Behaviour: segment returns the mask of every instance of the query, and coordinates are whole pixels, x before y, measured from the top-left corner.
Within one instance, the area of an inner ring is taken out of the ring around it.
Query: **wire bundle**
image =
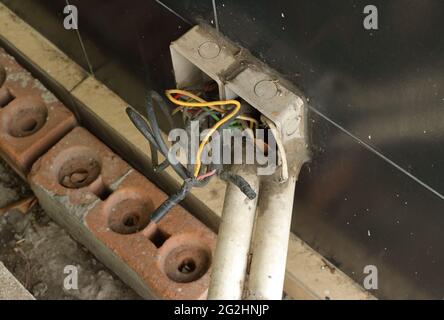
[[[194,167],[189,169],[180,163],[173,163],[169,161],[168,155],[169,151],[161,133],[154,110],[153,103],[156,102],[166,116],[171,126],[173,123],[170,113],[170,108],[161,96],[155,91],[150,91],[146,107],[146,111],[148,122],[137,112],[129,106],[126,110],[128,116],[136,127],[148,141],[151,147],[151,153],[154,169],[157,172],[161,171],[170,166],[184,181],[180,190],[171,196],[152,213],[151,218],[151,222],[157,223],[177,204],[184,199],[193,187],[202,187],[206,185],[213,176],[218,175],[222,179],[231,182],[239,187],[242,192],[250,199],[254,199],[256,194],[249,184],[241,177],[225,170],[221,165],[209,165],[204,172],[203,168],[201,158],[206,145],[209,141],[212,135],[217,131],[233,125],[237,119],[249,122],[258,125],[255,119],[239,115],[241,106],[240,102],[236,100],[218,101],[207,102],[202,98],[187,91],[174,89],[166,91],[167,98],[173,103],[181,108],[185,108],[186,112],[192,112],[186,109],[200,109],[187,120],[196,119],[201,122],[208,117],[212,117],[216,122],[210,129],[200,144],[198,150]],[[162,163],[158,164],[158,151],[166,158]],[[186,123],[187,131],[190,129],[190,120]],[[185,97],[187,101],[180,100],[180,97]],[[225,108],[230,105],[234,106],[230,109]],[[172,113],[177,113],[177,107]]]

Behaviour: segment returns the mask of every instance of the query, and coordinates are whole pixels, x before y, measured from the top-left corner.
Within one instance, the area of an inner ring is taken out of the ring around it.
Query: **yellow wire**
[[[225,110],[216,106],[221,105],[222,104],[214,105],[209,105],[209,102],[206,101],[200,97],[190,92],[183,90],[177,89],[173,89],[171,90],[167,90],[166,93],[167,98],[172,102],[178,105],[189,107],[208,107],[212,109],[221,113],[225,113],[227,111]],[[175,99],[172,95],[174,94],[179,94],[190,98],[196,100],[194,101],[198,101],[198,103],[192,102],[186,102]]]
[[[167,89],[166,94],[169,100],[174,103],[183,106],[185,106],[176,102],[180,100],[175,99],[172,95],[175,94],[179,94],[192,99],[201,103],[207,103],[207,101],[196,95],[190,92],[184,90],[176,89],[171,89],[173,90],[168,90]],[[240,115],[235,119],[238,119],[248,121],[252,124],[253,124],[257,127],[259,126],[259,122],[255,119],[254,118],[242,115]],[[219,108],[216,107],[218,106],[207,106],[210,108],[221,113],[225,113],[227,111],[226,110]],[[174,109],[173,114],[177,113],[180,109]],[[206,107],[204,106],[194,106],[197,107]]]
[[[259,122],[255,119],[254,118],[242,115],[240,115],[235,119],[238,119],[248,121],[251,123],[249,124],[256,125],[257,128],[259,126]],[[251,129],[251,126],[250,127]]]
[[[182,111],[184,108],[181,106],[180,106],[176,108],[172,111],[172,115],[174,115],[180,111]]]
[[[181,90],[173,89],[175,90],[167,90],[166,95],[170,101],[178,105],[189,107],[206,107],[213,108],[219,106],[231,104],[235,105],[235,108],[232,109],[230,113],[225,116],[212,127],[208,132],[202,141],[199,147],[196,157],[196,164],[194,170],[194,176],[197,177],[199,173],[201,166],[201,157],[205,146],[211,137],[218,128],[231,119],[240,111],[241,105],[239,101],[234,100],[220,101],[216,101],[208,102],[199,97],[193,95],[188,92]],[[186,102],[175,99],[171,94],[184,94],[196,100],[202,102]]]

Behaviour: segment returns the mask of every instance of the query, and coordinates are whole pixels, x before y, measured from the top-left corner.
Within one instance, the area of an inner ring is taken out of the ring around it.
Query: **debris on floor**
[[[0,260],[6,267],[37,299],[141,299],[137,294],[123,283],[83,247],[70,237],[66,231],[53,222],[38,205],[32,205],[32,193],[28,186],[0,159],[0,208],[8,208],[0,216]],[[67,276],[64,272],[67,265],[76,267],[78,278],[78,289],[66,289],[64,285]],[[25,207],[31,207],[27,213]]]

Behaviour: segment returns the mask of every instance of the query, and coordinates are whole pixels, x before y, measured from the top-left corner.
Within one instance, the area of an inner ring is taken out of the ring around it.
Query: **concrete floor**
[[[9,271],[0,261],[0,300],[34,300],[34,298],[23,286]]]
[[[27,289],[38,299],[141,299],[136,293],[124,284],[82,246],[75,241],[62,229],[51,220],[37,204],[25,215],[13,209],[0,216],[0,260],[23,285]],[[0,159],[0,208],[31,195],[31,189]],[[68,290],[64,288],[65,277],[64,270],[67,265],[76,266],[78,271],[78,290]]]

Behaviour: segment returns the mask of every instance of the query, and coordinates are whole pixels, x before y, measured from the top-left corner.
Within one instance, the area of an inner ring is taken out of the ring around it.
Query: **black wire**
[[[131,108],[126,108],[126,112],[130,119],[136,127],[149,142],[150,146],[151,156],[152,165],[155,172],[159,172],[163,170],[171,164],[166,160],[160,164],[159,164],[157,151],[159,147],[148,125],[141,115],[139,114]]]
[[[211,111],[208,110],[203,112],[196,117],[188,121],[185,125],[185,129],[188,137],[190,137],[190,139],[188,139],[188,147],[187,145],[188,150],[191,150],[191,139],[192,141],[191,134],[191,125],[192,121],[198,121],[199,123],[199,129],[200,127],[200,123],[202,119],[210,115],[211,115]],[[191,162],[191,157],[192,155],[190,153],[190,159],[188,159],[188,164],[189,162],[188,169],[191,173],[193,170],[193,166],[194,166]]]
[[[198,181],[195,179],[186,179],[183,184],[181,188],[176,194],[170,195],[168,199],[163,202],[152,214],[150,218],[151,222],[157,223],[175,206],[182,201],[195,185]]]
[[[168,148],[162,136],[153,107],[153,102],[156,101],[172,126],[173,122],[169,113],[169,109],[163,98],[156,91],[151,91],[146,106],[146,110],[149,126],[142,116],[130,108],[126,109],[128,116],[136,127],[150,143],[154,169],[160,171],[171,165],[176,172],[184,181],[183,185],[179,191],[169,196],[151,215],[151,221],[157,223],[176,205],[183,200],[193,187],[201,187],[206,185],[213,176],[210,176],[202,180],[198,180],[193,176],[192,169],[188,170],[180,163],[174,164],[170,162],[168,158],[169,152]],[[248,198],[253,199],[256,197],[256,193],[251,187],[245,179],[231,172],[223,171],[223,165],[210,164],[207,168],[207,173],[215,169],[222,179],[231,182],[240,188],[240,189]],[[237,113],[232,119],[218,128],[219,132],[228,127],[235,119],[239,113]],[[156,149],[160,151],[166,159],[162,164],[158,165],[158,158]],[[205,111],[196,118],[198,122],[210,115],[212,111]],[[191,128],[191,120],[186,123],[186,131],[190,136]],[[223,134],[221,140],[223,146]],[[189,150],[191,145],[188,145]]]
[[[150,96],[152,101],[156,101],[158,104],[162,112],[165,116],[167,120],[170,127],[171,128],[175,127],[174,126],[174,122],[170,112],[171,108],[171,107],[167,105],[167,104],[160,94],[155,91],[150,91]]]
[[[218,174],[221,179],[232,183],[235,185],[251,200],[255,199],[257,195],[256,193],[247,181],[242,177],[232,172],[223,170],[223,165],[218,165]],[[232,121],[227,122],[218,129],[221,131],[227,128],[235,119],[239,115],[240,111],[233,117]],[[224,144],[223,138],[223,134],[221,134],[221,143],[222,149]]]
[[[135,126],[149,142],[152,145],[157,149],[159,149],[159,147],[148,125],[141,115],[139,114],[131,108],[127,106],[126,111],[126,112],[128,116]]]
[[[228,181],[234,184],[235,185],[251,200],[255,199],[257,195],[256,193],[247,181],[242,177],[232,172],[226,171],[222,171],[219,176],[223,180]]]
[[[155,167],[153,168],[156,173],[159,173],[166,169],[170,164],[168,160],[164,160],[163,162],[159,164],[157,160],[157,162]]]
[[[186,131],[188,136],[191,137],[191,120],[195,120],[200,121],[206,117],[212,114],[212,110],[206,110],[197,116],[186,123]],[[221,143],[221,147],[223,147],[223,134],[220,133],[232,124],[240,113],[239,110],[230,120],[218,128],[219,135]],[[216,170],[217,174],[223,171],[223,164],[217,164],[211,163],[207,168],[207,172],[212,172],[210,171]],[[206,178],[195,183],[194,187],[203,187],[207,185],[210,180],[211,180],[212,176]],[[191,148],[191,138],[188,145],[188,150],[192,149]],[[190,165],[189,169],[192,173],[193,167],[194,166]]]
[[[152,102],[154,100],[159,103],[158,99],[162,100],[162,98],[156,93],[152,91],[151,94],[152,101],[147,100],[146,109],[147,116],[151,127],[154,138],[158,146],[159,151],[163,154],[166,159],[168,159],[169,151],[163,139],[157,120],[154,110]],[[170,163],[170,164],[179,176],[184,180],[185,180],[191,177],[189,172],[185,169],[183,165],[179,163]]]

